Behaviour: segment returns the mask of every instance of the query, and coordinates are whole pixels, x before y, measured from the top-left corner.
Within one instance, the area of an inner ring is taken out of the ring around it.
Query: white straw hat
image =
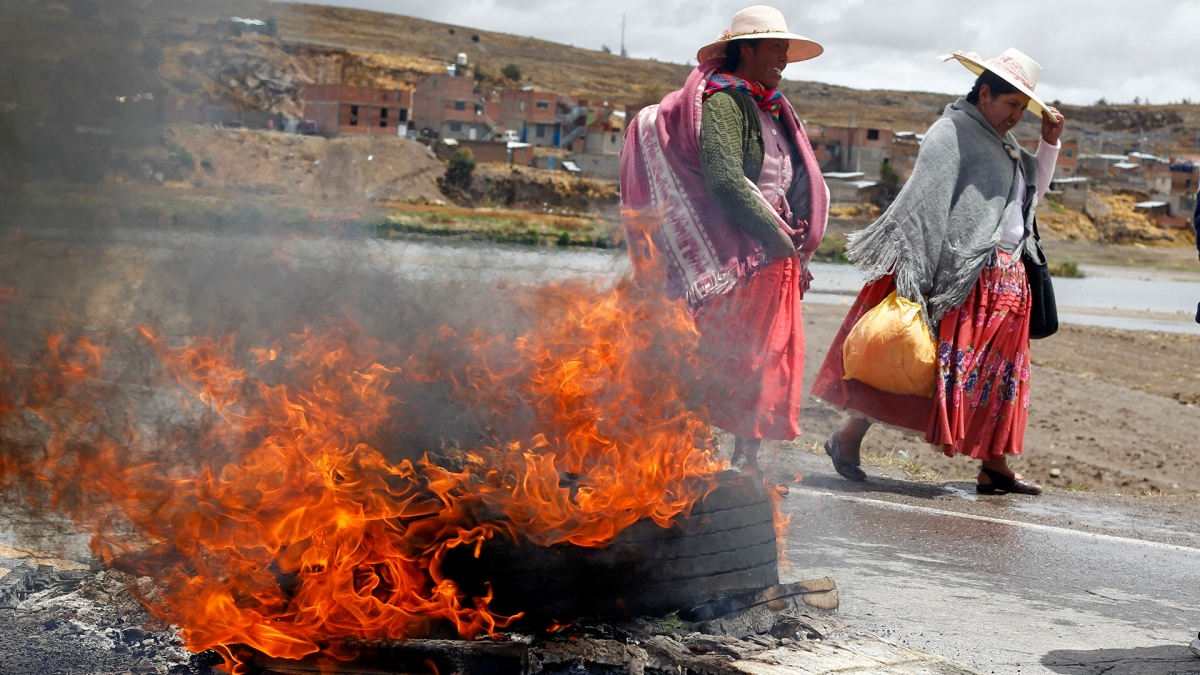
[[[789,63],[811,59],[823,53],[823,47],[818,43],[803,36],[789,32],[784,18],[781,12],[775,8],[763,5],[757,5],[743,9],[734,15],[730,28],[723,31],[717,40],[701,48],[697,54],[697,60],[701,63],[716,58],[724,57],[727,43],[734,40],[757,39],[785,39],[790,41],[787,57]]]
[[[1029,97],[1031,101],[1026,108],[1041,117],[1043,111],[1049,111],[1046,105],[1034,92],[1042,69],[1040,65],[1022,52],[1010,47],[997,57],[985,60],[974,52],[966,53],[959,51],[939,57],[943,63],[954,58],[978,76],[986,69],[995,74]]]

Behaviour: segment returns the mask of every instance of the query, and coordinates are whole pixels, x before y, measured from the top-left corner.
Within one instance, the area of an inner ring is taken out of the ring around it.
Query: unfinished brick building
[[[343,134],[406,135],[411,123],[412,91],[403,89],[390,90],[339,84],[313,84],[305,86],[304,95],[305,101],[304,118],[316,124],[316,133],[329,136]]]

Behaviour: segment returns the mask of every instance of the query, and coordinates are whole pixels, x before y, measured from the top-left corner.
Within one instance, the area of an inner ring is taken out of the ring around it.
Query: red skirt
[[[892,276],[883,277],[863,287],[828,352],[811,392],[831,404],[863,414],[875,421],[923,433],[927,442],[940,447],[947,456],[962,454],[981,460],[1021,453],[1029,407],[1029,286],[1020,258],[999,250],[982,272],[976,284],[962,304],[948,311],[939,325],[938,363],[939,381],[934,398],[886,393],[855,380],[843,380],[842,344],[860,316],[880,302],[895,288]]]
[[[804,347],[801,307],[799,261],[794,257],[773,261],[731,292],[716,297],[704,306],[696,318],[705,375],[700,390],[712,424],[739,437],[791,440],[800,435],[799,420],[802,391]]]

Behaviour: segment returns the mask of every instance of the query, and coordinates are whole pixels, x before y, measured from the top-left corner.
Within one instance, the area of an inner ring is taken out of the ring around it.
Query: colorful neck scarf
[[[714,93],[726,89],[734,89],[742,91],[750,95],[754,100],[759,108],[771,115],[775,120],[779,120],[784,98],[781,92],[777,89],[768,89],[757,83],[723,70],[718,70],[713,72],[708,80],[703,96],[704,101]]]

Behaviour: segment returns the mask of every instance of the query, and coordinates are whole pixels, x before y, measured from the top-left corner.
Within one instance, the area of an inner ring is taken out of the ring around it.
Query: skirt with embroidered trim
[[[736,288],[707,302],[696,317],[704,379],[700,384],[701,395],[712,424],[741,438],[791,440],[800,435],[799,418],[803,391],[802,387],[804,348],[801,302],[799,260],[792,258],[774,260]]]
[[[1029,286],[1020,257],[998,250],[963,303],[945,313],[938,330],[938,389],[932,398],[887,393],[855,380],[843,380],[842,344],[860,316],[883,300],[896,287],[890,274],[863,287],[833,342],[814,383],[811,393],[832,404],[864,415],[873,420],[924,434],[926,441],[941,448],[947,456],[962,454],[978,459],[992,459],[1022,452],[1029,402]]]

